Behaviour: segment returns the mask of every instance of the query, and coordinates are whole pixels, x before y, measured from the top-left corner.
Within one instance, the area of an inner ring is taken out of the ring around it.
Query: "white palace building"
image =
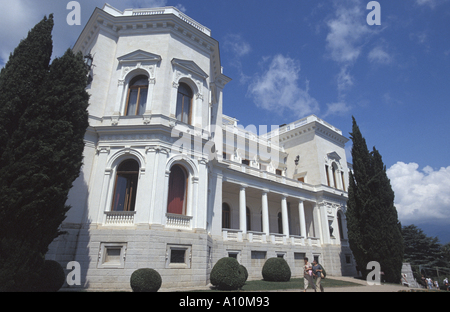
[[[107,4],[94,11],[74,47],[74,51],[93,56],[91,71],[89,118],[90,125],[85,136],[84,165],[69,195],[68,204],[72,206],[61,229],[67,232],[51,244],[47,258],[57,260],[65,268],[68,262],[77,261],[81,269],[81,285],[65,286],[97,290],[130,290],[130,276],[138,268],[153,268],[161,274],[164,288],[208,285],[210,273],[215,263],[222,257],[234,257],[248,269],[250,279],[262,279],[261,270],[266,258],[283,257],[288,263],[294,277],[302,277],[303,257],[318,258],[331,276],[352,275],[356,273],[354,260],[348,244],[345,218],[349,169],[344,148],[348,141],[338,129],[313,115],[276,128],[259,136],[238,126],[236,119],[223,115],[223,91],[230,78],[223,74],[218,42],[211,37],[211,31],[173,7],[118,10]]]

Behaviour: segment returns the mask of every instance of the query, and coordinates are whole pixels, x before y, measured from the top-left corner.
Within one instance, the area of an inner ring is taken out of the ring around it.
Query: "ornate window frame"
[[[129,84],[133,78],[139,75],[145,75],[149,79],[146,110],[144,114],[145,115],[151,114],[154,87],[156,83],[156,70],[159,64],[162,60],[160,56],[152,53],[141,50],[136,50],[136,51],[129,53],[118,58],[119,63],[118,68],[120,72],[117,88],[117,95],[114,112],[114,115],[125,116],[127,97],[129,86]]]
[[[331,152],[326,155],[324,160],[326,171],[328,168],[328,170],[325,174],[328,180],[329,184],[329,186],[338,190],[343,190],[344,188],[342,184],[343,182],[342,183],[341,173],[345,171],[343,171],[343,167],[340,162],[341,158],[337,152]],[[335,172],[333,174],[333,168],[335,168]]]
[[[198,169],[194,161],[190,159],[184,155],[175,155],[168,160],[166,164],[165,173],[164,185],[165,185],[164,197],[164,202],[163,206],[166,210],[168,206],[169,185],[170,173],[171,168],[176,165],[183,167],[186,172],[188,176],[187,182],[186,207],[186,217],[193,217],[197,202],[196,199],[198,195],[198,186],[199,180],[198,173]]]
[[[192,90],[194,95],[192,101],[192,113],[190,125],[195,127],[202,128],[202,110],[204,98],[204,88],[208,88],[207,83],[207,78],[209,77],[194,61],[184,60],[175,58],[171,61],[173,68],[173,77],[170,114],[174,119],[176,115],[176,105],[178,94],[178,88],[180,83],[182,82],[188,85]]]
[[[138,182],[145,173],[146,164],[145,159],[138,151],[129,147],[126,147],[115,152],[110,156],[108,158],[104,172],[103,179],[102,192],[99,211],[98,220],[101,220],[101,224],[106,224],[106,213],[111,212],[111,210],[115,185],[115,179],[119,165],[124,161],[128,159],[136,160],[139,165],[139,171]],[[110,154],[111,152],[111,147],[101,147],[98,152]],[[142,187],[138,187],[136,195],[136,207],[140,207],[138,201]]]

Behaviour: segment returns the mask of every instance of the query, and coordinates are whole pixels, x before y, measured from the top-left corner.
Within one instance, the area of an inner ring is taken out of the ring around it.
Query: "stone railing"
[[[191,229],[192,227],[191,223],[192,217],[190,216],[181,215],[177,214],[173,214],[167,213],[166,216],[166,227],[170,228],[183,229]]]
[[[302,236],[296,235],[290,235],[289,238],[286,235],[277,233],[271,233],[268,235],[262,232],[253,231],[249,231],[245,235],[242,230],[234,229],[222,229],[222,237],[224,241],[231,241],[242,242],[246,240],[251,243],[264,243],[289,245],[314,246],[321,247],[320,238],[314,237],[310,237],[306,238]]]
[[[314,246],[318,246],[322,245],[320,243],[320,238],[314,237],[308,237],[309,245]]]
[[[134,211],[107,211],[106,213],[105,211],[106,217],[105,225],[108,226],[130,226],[134,225],[134,220],[136,212]]]
[[[231,229],[222,229],[222,236],[224,241],[242,241],[243,239],[242,231],[241,230]]]
[[[274,244],[286,244],[286,236],[283,234],[274,233],[270,233],[270,241]]]

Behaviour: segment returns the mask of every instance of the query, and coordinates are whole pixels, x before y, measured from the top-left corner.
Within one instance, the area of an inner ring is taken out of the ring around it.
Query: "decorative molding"
[[[119,116],[112,116],[111,119],[111,126],[118,126],[119,122]]]
[[[164,147],[158,144],[159,145],[146,146],[145,148],[145,152],[146,154],[150,152],[157,153],[166,154],[164,155],[169,155],[171,151],[171,149],[166,147]]]
[[[141,67],[143,62],[145,63],[147,62],[156,63],[162,60],[161,56],[148,52],[139,49],[135,51],[122,56],[118,58],[118,60],[121,65],[129,63],[136,63],[139,68]]]
[[[133,71],[138,69],[143,70],[147,73],[148,77],[149,84],[156,84],[156,79],[155,75],[156,69],[156,64],[162,60],[161,56],[145,51],[139,49],[135,51],[124,55],[118,58],[119,64],[121,71],[120,78],[118,82],[118,86],[123,86],[127,80],[126,78],[129,73]]]
[[[111,149],[109,146],[98,146],[96,150],[97,152],[97,154],[105,153],[108,154],[110,153]]]
[[[334,151],[335,152],[328,153],[327,156],[329,159],[337,160],[335,161],[339,162],[341,158],[338,154],[338,153]]]
[[[186,72],[190,74],[195,76],[201,80],[205,80],[209,77],[195,62],[187,60],[183,60],[174,58],[172,61],[172,65],[175,67],[182,69]],[[177,73],[177,78],[179,78],[180,73]],[[180,79],[176,80],[177,81]]]

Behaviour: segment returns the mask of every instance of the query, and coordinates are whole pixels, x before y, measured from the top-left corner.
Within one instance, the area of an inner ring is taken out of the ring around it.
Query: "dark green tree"
[[[372,261],[376,261],[380,263],[386,282],[399,282],[403,260],[403,239],[401,233],[401,228],[394,202],[394,193],[386,173],[386,168],[378,151],[374,147],[372,152],[368,151],[366,142],[362,135],[354,117],[351,137],[353,144],[352,150],[353,166],[353,173],[350,173],[349,194],[347,212],[348,237],[350,246],[360,270],[365,274],[366,264]]]
[[[39,282],[49,244],[61,234],[59,228],[69,208],[65,203],[73,181],[78,177],[82,163],[84,144],[83,138],[88,125],[88,115],[87,111],[89,96],[85,89],[87,85],[87,70],[81,54],[76,55],[70,50],[50,64],[52,45],[51,33],[53,26],[53,15],[49,16],[34,27],[16,49],[0,74],[0,136],[1,146],[0,153],[0,254],[0,291],[34,291]]]
[[[444,267],[448,266],[448,261],[446,255],[446,248],[439,243],[439,239],[436,237],[429,237],[419,228],[413,224],[402,227],[402,233],[405,247],[404,254],[405,261],[410,263],[412,265],[420,265],[432,267]]]

